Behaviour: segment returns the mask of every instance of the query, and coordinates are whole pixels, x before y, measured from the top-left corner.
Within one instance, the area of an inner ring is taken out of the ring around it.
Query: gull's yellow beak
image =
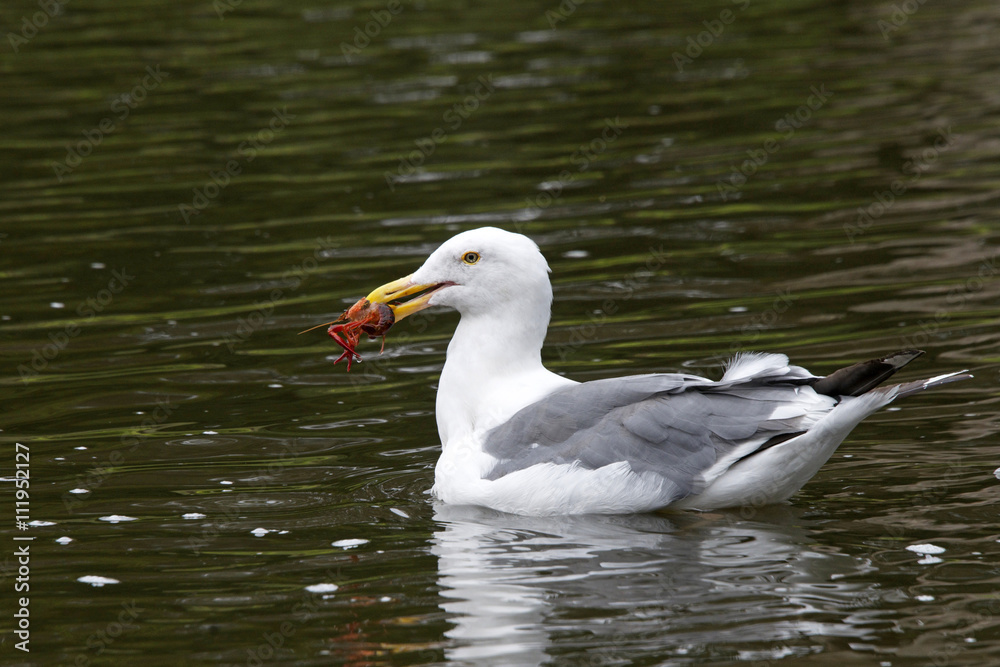
[[[387,304],[392,310],[397,321],[428,307],[430,298],[441,289],[454,284],[449,282],[424,284],[414,283],[411,274],[381,286],[374,290],[366,297],[369,302]],[[415,294],[420,295],[402,303],[395,302]]]

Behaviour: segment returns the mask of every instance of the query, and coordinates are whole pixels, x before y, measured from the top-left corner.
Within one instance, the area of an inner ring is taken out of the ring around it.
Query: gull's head
[[[526,236],[493,227],[486,227],[460,233],[444,243],[431,254],[420,268],[412,274],[378,288],[366,297],[370,302],[389,304],[398,320],[430,306],[445,306],[454,308],[464,315],[491,313],[501,314],[531,308],[545,307],[546,314],[553,298],[548,277],[549,267],[536,244]]]

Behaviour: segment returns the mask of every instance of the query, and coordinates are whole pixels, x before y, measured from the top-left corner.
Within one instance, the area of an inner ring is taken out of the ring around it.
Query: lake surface
[[[206,1],[25,3],[4,4],[0,217],[3,487],[3,664],[592,665],[982,665],[1000,662],[1000,243],[1000,6],[988,0],[919,3],[713,2],[332,3]],[[556,301],[544,358],[551,369],[580,380],[656,371],[720,375],[720,361],[741,350],[780,351],[817,374],[906,347],[928,352],[899,376],[908,380],[971,368],[976,378],[903,400],[860,425],[810,484],[785,505],[706,513],[536,519],[434,504],[427,494],[439,448],[433,414],[435,386],[457,315],[441,311],[395,326],[380,357],[377,343],[362,342],[365,361],[348,373],[324,331],[296,332],[332,318],[374,287],[413,271],[433,248],[456,232],[486,224],[521,231],[537,241],[551,264]],[[21,597],[28,598],[29,654],[16,649]],[[29,505],[18,515],[13,479],[30,468]],[[28,546],[30,575],[18,574],[17,550]]]

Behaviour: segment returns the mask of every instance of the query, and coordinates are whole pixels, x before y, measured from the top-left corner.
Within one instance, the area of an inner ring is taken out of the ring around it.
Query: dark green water
[[[982,665],[1000,662],[1000,444],[996,436],[1000,414],[1000,9],[990,0],[884,4],[841,2],[544,2],[502,3],[74,2],[61,6],[20,1],[1,7],[0,215],[3,492],[2,664],[691,665]],[[545,360],[578,380],[681,369],[717,376],[719,360],[745,348],[783,352],[816,373],[907,346],[929,353],[903,373],[909,379],[971,368],[976,379],[902,401],[860,426],[818,476],[787,505],[720,513],[530,519],[434,505],[427,496],[438,451],[432,396],[456,316],[445,312],[394,327],[383,356],[365,342],[366,361],[348,375],[322,330],[298,337],[299,330],[332,318],[369,289],[414,270],[428,252],[455,232],[485,224],[520,230],[538,241],[552,266],[556,300]],[[27,530],[15,527],[16,442],[31,452]],[[16,611],[29,598],[30,654],[18,650]],[[28,592],[18,592],[17,548],[30,549]]]

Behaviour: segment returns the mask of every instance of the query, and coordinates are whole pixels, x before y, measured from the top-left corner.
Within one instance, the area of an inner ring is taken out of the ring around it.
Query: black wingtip
[[[838,370],[828,376],[819,379],[811,386],[818,393],[834,397],[847,396],[858,396],[873,389],[893,375],[898,370],[914,359],[925,353],[921,350],[911,349],[900,351],[878,358],[858,363]]]
[[[922,350],[911,349],[907,350],[901,350],[877,360],[891,365],[898,370],[916,358],[926,353]]]

